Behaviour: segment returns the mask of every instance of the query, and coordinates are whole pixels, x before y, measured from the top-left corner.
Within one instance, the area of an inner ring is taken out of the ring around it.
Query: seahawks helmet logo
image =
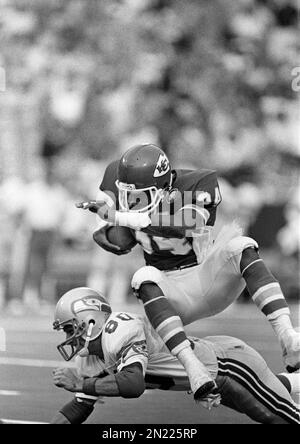
[[[157,165],[155,170],[154,175],[155,178],[160,177],[168,173],[170,169],[170,164],[168,159],[166,155],[160,155],[160,156],[158,160]]]
[[[83,299],[76,301],[73,306],[73,312],[77,314],[83,311],[89,310],[96,311],[101,311],[101,305],[102,305],[100,301],[96,299],[92,298],[83,298]]]

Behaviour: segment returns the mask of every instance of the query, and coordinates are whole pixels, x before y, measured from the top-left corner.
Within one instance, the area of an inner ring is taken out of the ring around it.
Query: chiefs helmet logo
[[[166,155],[160,155],[159,159],[158,160],[156,168],[154,173],[154,177],[160,177],[168,173],[170,169],[170,164],[168,159]]]

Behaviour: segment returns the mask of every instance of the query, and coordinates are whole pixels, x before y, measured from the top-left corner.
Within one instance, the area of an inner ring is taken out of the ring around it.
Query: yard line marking
[[[16,358],[4,357],[0,357],[0,365],[22,366],[26,367],[47,368],[55,368],[59,367],[70,368],[76,368],[76,367],[75,363],[70,363],[61,361],[47,360],[28,359]]]
[[[15,391],[4,390],[0,390],[0,396],[17,396],[21,395],[21,392]]]
[[[4,419],[0,419],[0,424],[21,424],[23,425],[30,424],[28,425],[33,424],[50,424],[45,422],[28,421],[18,420]]]

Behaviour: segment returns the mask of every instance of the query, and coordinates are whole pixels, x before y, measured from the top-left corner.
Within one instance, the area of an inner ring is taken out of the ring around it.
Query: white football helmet
[[[105,297],[98,292],[89,288],[83,287],[79,287],[71,290],[62,296],[57,304],[55,312],[55,320],[53,324],[53,328],[58,331],[63,330],[67,335],[67,339],[57,347],[58,351],[66,361],[69,361],[83,349],[84,345],[82,340],[86,341],[86,348],[89,341],[93,341],[99,337],[108,318],[112,312],[111,308]],[[68,353],[68,346],[72,349]]]

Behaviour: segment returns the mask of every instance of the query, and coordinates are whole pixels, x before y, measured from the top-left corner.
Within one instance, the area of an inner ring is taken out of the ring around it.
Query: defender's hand
[[[82,392],[83,386],[83,378],[78,377],[76,373],[71,369],[67,368],[58,368],[53,371],[53,381],[56,386],[64,389],[71,392]]]

